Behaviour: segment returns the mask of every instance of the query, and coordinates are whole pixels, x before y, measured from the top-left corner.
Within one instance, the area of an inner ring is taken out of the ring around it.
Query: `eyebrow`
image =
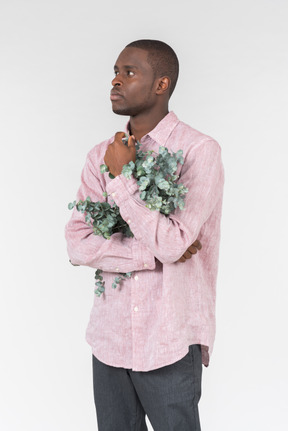
[[[122,67],[125,69],[137,69],[137,66],[130,65],[126,65]],[[120,68],[116,65],[114,65],[114,70],[118,70]]]

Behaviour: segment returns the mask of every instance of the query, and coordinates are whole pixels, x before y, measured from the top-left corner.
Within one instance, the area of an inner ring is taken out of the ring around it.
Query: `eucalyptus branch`
[[[136,147],[136,162],[131,161],[127,164],[123,166],[122,173],[127,179],[135,178],[139,187],[140,197],[146,204],[147,209],[158,211],[167,216],[177,208],[183,211],[185,195],[189,190],[182,184],[177,182],[180,176],[176,175],[178,164],[183,165],[184,161],[182,149],[174,153],[170,154],[165,146],[160,146],[158,155],[154,150],[144,151],[140,150],[140,142],[137,140]],[[85,215],[85,220],[93,229],[93,233],[109,240],[113,233],[120,232],[126,237],[132,237],[134,236],[129,226],[121,216],[119,208],[114,201],[112,205],[107,201],[101,202],[92,202],[90,196],[83,201],[69,203],[68,208],[71,209],[75,207],[79,211]],[[95,273],[95,284],[97,288],[94,293],[99,297],[105,290],[105,281],[103,281],[102,271],[97,269]],[[120,273],[114,280],[112,287],[115,288],[124,280],[131,277],[132,273]],[[100,167],[100,173],[109,172],[108,168],[104,163]],[[127,144],[128,138],[128,134],[122,141]],[[108,198],[107,192],[103,192],[103,197]],[[110,172],[109,176],[114,178]]]

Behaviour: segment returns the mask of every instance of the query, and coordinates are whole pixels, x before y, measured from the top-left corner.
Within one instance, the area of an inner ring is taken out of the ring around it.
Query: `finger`
[[[135,147],[135,143],[136,141],[134,135],[131,135],[128,140],[128,147]]]
[[[198,250],[194,245],[191,245],[188,249],[187,251],[191,253],[192,254],[196,254]]]
[[[201,242],[198,240],[197,240],[191,245],[197,248],[199,250],[201,250],[202,246]]]
[[[189,259],[193,256],[192,255],[189,251],[188,249],[183,255],[185,258],[185,259]],[[193,254],[195,254],[194,252]]]
[[[114,142],[120,143],[124,143],[122,141],[122,137],[123,138],[127,135],[123,132],[117,132],[114,137]]]
[[[176,262],[185,262],[186,260],[184,256],[183,256]]]

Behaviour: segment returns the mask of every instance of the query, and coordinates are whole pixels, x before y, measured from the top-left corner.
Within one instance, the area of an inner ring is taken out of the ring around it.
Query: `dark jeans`
[[[198,410],[198,405],[201,395],[202,362],[200,345],[191,345],[188,353],[185,357],[173,364],[154,370],[146,372],[133,371],[129,369],[120,368],[109,366],[101,362],[93,355],[93,375],[94,397],[99,431],[147,431],[145,417],[146,413],[155,431],[201,431]]]

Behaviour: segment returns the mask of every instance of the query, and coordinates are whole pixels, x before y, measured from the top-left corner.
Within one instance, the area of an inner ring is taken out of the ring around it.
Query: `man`
[[[131,116],[125,132],[130,134],[127,146],[123,142],[124,132],[119,132],[112,138],[94,147],[88,154],[77,198],[83,200],[89,195],[93,201],[104,201],[103,192],[108,192],[108,201],[114,200],[120,209],[121,216],[129,225],[135,237],[128,238],[119,233],[112,234],[110,241],[93,234],[93,230],[85,222],[83,215],[75,210],[66,228],[68,252],[72,264],[86,265],[103,270],[105,290],[101,297],[95,297],[86,336],[88,343],[92,346],[94,394],[99,431],[147,430],[145,419],[147,415],[155,431],[200,431],[198,404],[201,393],[202,363],[208,366],[215,335],[215,295],[220,233],[220,221],[224,178],[220,147],[215,140],[183,123],[167,107],[178,78],[178,59],[173,49],[161,41],[141,40],[130,43],[121,53],[116,61],[111,93],[112,110],[117,114]],[[188,188],[184,210],[176,210],[168,216],[148,209],[140,198],[137,182],[134,178],[126,179],[121,173],[123,165],[136,160],[135,140],[140,140],[142,150],[152,149],[157,153],[160,146],[166,146],[171,153],[183,149],[184,164],[181,168],[179,181]],[[133,271],[132,277],[122,282],[121,287],[112,290],[111,285],[117,273]],[[100,173],[100,166],[104,161],[115,178]]]

